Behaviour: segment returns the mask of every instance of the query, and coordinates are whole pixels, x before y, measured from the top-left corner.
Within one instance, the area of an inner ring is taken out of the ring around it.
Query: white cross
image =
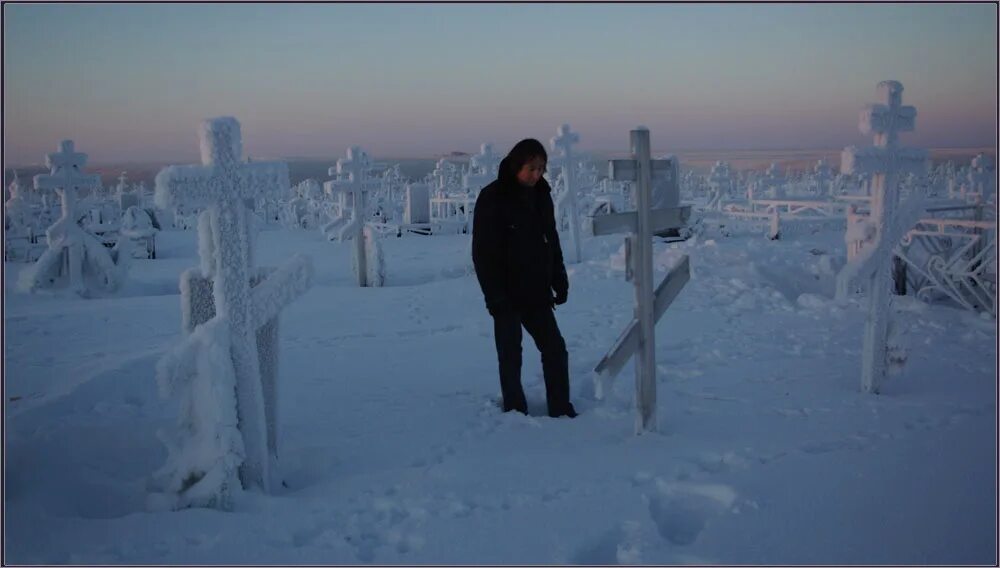
[[[471,158],[472,165],[478,168],[481,174],[494,177],[497,173],[497,167],[501,159],[500,157],[494,154],[492,144],[486,143],[481,144],[480,153]]]
[[[79,190],[96,190],[101,184],[100,176],[96,174],[84,174],[82,170],[87,161],[87,154],[75,152],[73,140],[65,140],[60,143],[59,152],[46,154],[45,165],[50,168],[50,174],[39,174],[33,177],[35,189],[54,190],[60,194],[62,205],[62,218],[73,218]]]
[[[579,135],[571,131],[569,124],[563,124],[557,130],[557,136],[550,139],[550,145],[556,151],[556,156],[562,167],[562,175],[564,182],[564,192],[557,198],[557,219],[561,217],[564,200],[569,219],[571,247],[569,249],[569,263],[579,263],[582,257],[579,230],[580,223],[576,197],[576,190],[574,176],[574,162],[572,152],[572,147],[579,142]]]
[[[367,154],[358,146],[352,146],[347,149],[347,158],[337,159],[336,173],[342,177],[346,176],[347,180],[338,180],[326,182],[325,186],[329,193],[338,193],[342,196],[349,194],[353,196],[353,209],[350,224],[343,229],[342,234],[350,234],[355,243],[355,258],[358,268],[358,283],[362,288],[372,284],[368,281],[366,241],[364,237],[364,230],[367,214],[366,193],[372,187],[365,181],[365,173],[370,166],[370,160]]]
[[[984,202],[992,191],[992,187],[995,177],[992,171],[992,164],[988,157],[983,154],[978,154],[971,162],[970,170],[967,177],[970,184],[970,188],[973,193],[978,193]]]
[[[594,235],[630,232],[626,240],[627,274],[634,281],[636,302],[633,319],[608,353],[595,369],[598,379],[596,387],[599,397],[603,394],[603,381],[616,375],[629,357],[636,353],[636,432],[656,431],[656,379],[654,326],[689,278],[689,269],[686,255],[653,292],[652,239],[654,232],[683,226],[690,213],[690,206],[651,211],[652,182],[659,172],[672,172],[676,176],[676,168],[667,160],[651,160],[649,132],[644,126],[630,132],[632,159],[610,161],[610,177],[617,181],[636,181],[637,211],[594,217]]]
[[[73,140],[63,140],[57,153],[47,154],[45,162],[50,169],[50,174],[38,174],[33,178],[35,189],[54,190],[60,194],[62,207],[61,217],[46,230],[48,250],[36,263],[36,275],[45,272],[43,267],[58,261],[61,250],[66,249],[71,289],[81,295],[86,294],[87,288],[83,277],[84,263],[90,264],[102,272],[105,281],[113,287],[114,283],[113,269],[114,265],[109,253],[77,224],[76,206],[78,190],[95,190],[101,186],[100,176],[96,174],[85,174],[81,171],[87,160],[87,154],[75,152]],[[31,288],[44,284],[36,279]]]
[[[156,204],[162,208],[189,205],[207,206],[210,216],[215,271],[213,292],[217,313],[228,319],[234,368],[237,380],[237,413],[245,451],[245,460],[240,469],[240,477],[245,487],[255,486],[267,490],[271,488],[264,403],[255,336],[257,321],[250,283],[251,271],[250,240],[245,199],[274,193],[282,196],[289,191],[287,164],[276,162],[241,163],[242,145],[239,122],[234,118],[224,117],[203,121],[199,130],[202,165],[172,166],[163,169],[156,177]]]
[[[866,323],[863,352],[862,390],[877,393],[887,371],[887,346],[890,294],[889,262],[896,245],[924,208],[919,202],[907,204],[898,215],[895,211],[898,199],[898,178],[905,173],[924,173],[926,169],[926,152],[918,149],[898,147],[898,132],[914,130],[916,108],[901,105],[902,85],[896,81],[884,81],[878,84],[878,91],[884,98],[885,104],[870,105],[862,112],[859,127],[862,133],[874,135],[875,146],[864,148],[848,147],[843,151],[841,169],[844,174],[873,174],[872,186],[871,219],[876,229],[875,241],[867,246],[872,250],[863,252],[842,269],[843,277],[838,274],[838,296],[843,297],[849,288],[848,282],[852,273],[868,281],[869,301],[869,312]]]
[[[728,192],[731,182],[730,172],[728,163],[717,161],[710,171],[709,181],[709,185],[712,191],[707,207],[710,209],[722,210],[722,198],[724,193]]]

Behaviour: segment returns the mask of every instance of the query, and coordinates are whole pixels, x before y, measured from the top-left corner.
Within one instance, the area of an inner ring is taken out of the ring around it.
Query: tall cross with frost
[[[920,218],[926,208],[922,199],[913,198],[897,211],[899,178],[908,173],[924,173],[927,167],[926,150],[900,147],[898,143],[899,132],[914,131],[916,110],[913,106],[902,106],[901,99],[903,87],[898,81],[882,81],[877,87],[884,100],[883,104],[868,105],[861,113],[859,127],[863,134],[874,135],[874,146],[865,148],[847,147],[842,153],[841,171],[846,174],[872,174],[872,193],[870,221],[875,232],[874,240],[838,273],[837,298],[846,297],[856,279],[868,282],[869,308],[866,323],[863,352],[862,389],[866,392],[877,393],[887,370],[887,347],[891,293],[890,262],[898,243]]]
[[[337,159],[336,174],[344,179],[328,182],[326,186],[331,193],[352,194],[354,204],[350,224],[342,229],[342,234],[351,236],[355,244],[355,260],[359,286],[364,287],[374,284],[369,281],[367,261],[368,255],[365,233],[365,225],[367,217],[366,191],[369,189],[365,183],[365,173],[370,167],[370,162],[366,153],[358,146],[352,146],[347,149],[346,158]]]
[[[682,227],[690,214],[690,206],[652,209],[652,186],[655,178],[678,175],[675,160],[651,160],[649,130],[642,126],[630,131],[632,159],[611,160],[609,178],[618,181],[631,181],[635,183],[637,210],[633,212],[594,216],[594,236],[626,232],[626,279],[634,281],[635,289],[634,317],[610,350],[595,368],[595,388],[599,397],[603,396],[604,382],[618,373],[629,358],[635,356],[636,382],[635,400],[637,415],[635,432],[656,431],[656,406],[655,325],[689,279],[689,263],[686,255],[653,291],[652,237],[656,233],[666,229]]]
[[[230,116],[202,121],[199,132],[202,165],[172,166],[163,169],[156,177],[156,205],[165,209],[183,205],[205,206],[209,210],[212,255],[214,259],[214,301],[217,315],[228,320],[233,365],[236,377],[237,417],[244,444],[245,458],[239,469],[243,487],[271,488],[265,412],[256,340],[260,307],[251,300],[251,249],[246,200],[271,193],[285,195],[289,188],[287,164],[278,162],[242,162],[242,145],[239,121]]]
[[[581,259],[581,247],[579,231],[580,223],[576,197],[575,176],[575,165],[571,147],[579,142],[579,135],[571,130],[569,124],[563,124],[557,130],[557,136],[550,139],[550,145],[556,151],[556,155],[561,166],[564,183],[564,191],[557,199],[557,220],[561,215],[561,211],[566,211],[569,218],[570,238],[572,243],[568,260],[571,263],[578,263]]]

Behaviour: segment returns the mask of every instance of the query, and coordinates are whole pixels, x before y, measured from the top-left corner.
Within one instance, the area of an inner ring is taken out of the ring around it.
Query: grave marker
[[[919,200],[911,199],[900,211],[896,211],[899,194],[898,180],[906,173],[924,173],[926,169],[926,151],[918,149],[899,147],[898,133],[914,130],[916,111],[914,107],[901,105],[902,85],[896,81],[883,81],[878,84],[878,91],[884,98],[884,104],[869,105],[861,114],[859,128],[863,134],[873,134],[875,145],[867,148],[847,147],[842,154],[842,172],[847,173],[872,175],[871,221],[875,230],[875,238],[838,276],[838,297],[842,298],[850,291],[850,283],[855,278],[867,280],[869,297],[869,311],[866,322],[862,362],[862,391],[877,393],[887,370],[887,347],[891,294],[890,263],[893,251],[901,238],[911,229],[926,207]]]
[[[577,133],[572,132],[568,124],[563,124],[558,128],[556,136],[550,139],[550,145],[555,151],[557,159],[561,164],[564,192],[557,198],[557,212],[556,219],[560,218],[564,206],[569,218],[570,238],[571,244],[569,248],[568,263],[577,263],[581,261],[580,222],[576,196],[577,188],[575,184],[575,165],[571,147],[579,142],[579,137]]]
[[[652,184],[655,178],[671,171],[676,172],[669,160],[651,160],[649,132],[644,126],[630,131],[632,159],[610,161],[610,178],[617,181],[635,181],[637,210],[633,212],[598,216],[594,217],[594,235],[601,235],[625,232],[630,233],[626,240],[627,276],[635,285],[635,306],[633,319],[595,370],[598,382],[595,386],[598,396],[603,396],[603,382],[617,374],[628,359],[635,354],[636,366],[636,389],[635,402],[637,411],[636,432],[656,431],[656,409],[655,324],[689,279],[689,265],[686,255],[653,292],[652,239],[654,232],[683,226],[690,214],[690,206],[656,210],[651,210]]]
[[[303,292],[311,277],[311,263],[303,257],[293,259],[276,273],[252,290],[252,247],[246,200],[271,193],[286,194],[289,186],[287,165],[279,162],[241,162],[242,146],[239,122],[230,117],[205,120],[199,128],[202,165],[172,166],[163,169],[156,177],[156,203],[163,208],[187,205],[206,206],[208,215],[199,219],[198,232],[206,231],[199,240],[203,274],[212,277],[213,310],[228,321],[231,357],[236,380],[236,403],[238,426],[244,444],[244,461],[239,467],[240,480],[245,488],[256,487],[266,491],[273,489],[271,473],[272,458],[269,454],[265,390],[262,380],[256,330],[295,297]]]

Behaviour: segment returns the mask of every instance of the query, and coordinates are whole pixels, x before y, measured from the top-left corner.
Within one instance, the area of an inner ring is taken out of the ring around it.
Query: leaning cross
[[[676,172],[675,164],[668,160],[651,160],[649,131],[644,126],[630,131],[632,159],[610,161],[610,178],[616,181],[636,181],[636,211],[594,217],[594,235],[602,235],[626,232],[627,279],[632,279],[635,286],[635,303],[634,317],[608,353],[595,368],[598,380],[595,386],[599,397],[604,395],[602,382],[617,375],[628,359],[636,353],[636,383],[637,433],[656,430],[656,399],[654,326],[689,279],[689,263],[686,254],[653,292],[652,237],[655,232],[683,227],[690,214],[690,206],[650,210],[652,181],[664,172]]]
[[[885,98],[885,104],[869,105],[861,114],[859,128],[863,134],[874,134],[874,146],[865,148],[847,147],[842,154],[842,174],[872,174],[871,220],[877,231],[875,240],[838,275],[838,297],[844,297],[848,291],[851,277],[856,276],[868,281],[869,311],[866,322],[863,351],[862,388],[865,392],[877,393],[887,370],[887,347],[890,293],[889,261],[898,242],[916,222],[924,208],[921,203],[912,199],[899,211],[895,211],[899,198],[897,180],[906,173],[926,173],[926,153],[923,149],[905,148],[898,146],[898,132],[913,131],[917,109],[901,104],[902,85],[896,81],[883,81],[878,84],[878,90]]]
[[[231,352],[237,384],[237,418],[244,443],[245,459],[240,468],[240,477],[244,487],[256,486],[266,490],[272,488],[269,467],[266,412],[256,342],[256,329],[269,314],[261,313],[261,289],[251,292],[250,238],[245,200],[272,193],[283,195],[288,192],[289,184],[287,165],[279,162],[241,162],[242,146],[239,123],[234,117],[205,120],[200,127],[202,165],[169,166],[156,176],[156,204],[164,209],[183,205],[207,206],[209,212],[214,276],[213,293],[217,314],[228,319],[231,337]],[[273,282],[266,288],[283,287],[284,282]],[[285,300],[271,305],[283,306]]]
[[[569,219],[570,238],[572,242],[571,255],[569,259],[570,263],[578,263],[581,259],[581,247],[579,231],[579,217],[576,196],[577,189],[574,184],[575,165],[572,154],[572,146],[580,141],[578,134],[571,131],[569,124],[562,124],[557,131],[557,135],[550,140],[551,147],[556,150],[562,165],[562,175],[564,182],[564,193],[560,196],[559,205],[566,201]]]

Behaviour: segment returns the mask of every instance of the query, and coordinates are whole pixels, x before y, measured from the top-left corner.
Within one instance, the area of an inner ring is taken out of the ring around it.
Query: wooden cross
[[[656,322],[667,309],[689,278],[689,265],[686,255],[653,292],[652,239],[654,232],[683,226],[690,214],[690,206],[656,210],[650,209],[652,180],[659,174],[677,170],[666,160],[651,160],[649,131],[644,126],[630,131],[632,159],[610,161],[610,179],[636,182],[637,211],[598,216],[594,217],[594,235],[601,235],[625,232],[630,233],[626,240],[627,278],[631,277],[635,286],[635,306],[633,319],[608,353],[596,367],[598,397],[603,396],[603,382],[617,374],[627,360],[636,353],[636,433],[656,430],[656,380],[654,327]]]
[[[564,192],[560,197],[559,202],[566,201],[568,209],[570,232],[570,238],[572,245],[568,259],[570,263],[579,263],[582,257],[579,230],[580,225],[576,197],[576,188],[574,184],[574,176],[575,172],[571,147],[579,142],[579,134],[570,131],[570,125],[564,124],[557,129],[557,136],[550,139],[550,146],[556,150],[556,154],[562,164],[562,175],[564,182]]]
[[[258,487],[266,491],[272,487],[268,452],[265,404],[255,336],[259,321],[251,288],[251,248],[245,200],[272,193],[283,195],[289,191],[287,164],[277,162],[241,162],[242,146],[239,122],[235,118],[225,117],[203,121],[199,130],[202,165],[172,166],[163,169],[156,177],[156,204],[162,208],[190,205],[205,206],[209,212],[214,273],[213,295],[217,313],[228,320],[231,337],[231,352],[237,384],[237,415],[246,458],[240,468],[240,477],[244,487]],[[283,287],[291,282],[273,282],[272,286]]]
[[[842,270],[843,276],[838,275],[838,296],[843,297],[848,292],[850,277],[854,274],[868,280],[869,310],[866,322],[862,362],[862,390],[876,394],[887,370],[887,347],[889,316],[890,290],[889,264],[892,253],[899,241],[913,225],[924,208],[920,203],[910,203],[898,218],[895,211],[899,196],[897,180],[905,173],[924,173],[926,169],[926,151],[919,149],[898,147],[898,132],[913,131],[915,124],[916,108],[901,105],[902,85],[896,81],[883,81],[878,84],[878,90],[886,103],[867,106],[861,114],[859,127],[862,133],[874,135],[875,146],[864,148],[848,147],[843,151],[841,169],[844,174],[872,174],[871,220],[875,225],[877,233],[868,253],[864,251]]]

